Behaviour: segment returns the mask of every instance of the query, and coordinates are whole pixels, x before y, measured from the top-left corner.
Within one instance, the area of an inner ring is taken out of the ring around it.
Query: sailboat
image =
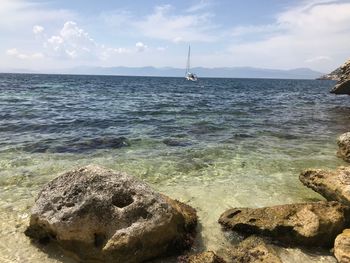
[[[190,72],[190,52],[191,50],[189,45],[188,54],[187,60],[186,71],[185,77],[187,80],[196,81],[197,81],[197,75],[193,73]]]

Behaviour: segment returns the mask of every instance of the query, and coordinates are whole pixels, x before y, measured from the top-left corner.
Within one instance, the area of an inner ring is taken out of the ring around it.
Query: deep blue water
[[[126,77],[106,76],[36,75],[0,74],[0,151],[50,152],[57,153],[84,153],[102,149],[125,147],[132,145],[142,145],[142,141],[153,143],[165,143],[170,147],[202,147],[211,143],[233,145],[240,141],[253,141],[260,137],[293,140],[304,138],[319,140],[328,136],[340,133],[349,129],[350,101],[347,97],[337,97],[327,92],[334,83],[330,81],[304,80],[236,79],[201,79],[197,82],[188,82],[181,78]]]

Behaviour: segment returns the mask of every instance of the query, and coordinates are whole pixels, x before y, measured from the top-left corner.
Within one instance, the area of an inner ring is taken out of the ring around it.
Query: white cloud
[[[247,35],[258,34],[260,34],[275,33],[282,30],[283,28],[282,29],[281,25],[275,24],[268,24],[266,25],[251,25],[241,26],[237,26],[232,29],[231,34],[234,37],[243,37]]]
[[[331,61],[332,59],[328,56],[324,56],[320,55],[322,56],[313,57],[305,60],[306,63],[313,63],[323,61]]]
[[[258,27],[246,27],[236,28],[234,42],[230,48],[233,61],[240,65],[248,65],[262,67],[289,68],[309,66],[322,71],[328,71],[340,64],[350,55],[349,47],[350,39],[350,3],[337,2],[333,1],[304,1],[303,4],[285,11],[277,15],[275,23],[270,25],[262,25]],[[259,40],[253,41],[250,39],[245,40],[246,35]]]
[[[76,22],[72,21],[66,21],[58,34],[47,37],[47,36],[42,35],[39,40],[43,41],[43,50],[38,52],[30,53],[20,52],[17,48],[7,49],[6,54],[10,57],[28,60],[41,58],[45,57],[63,60],[67,59],[81,61],[89,61],[89,62],[109,59],[122,54],[127,54],[141,52],[147,49],[147,45],[141,42],[137,42],[134,48],[112,47],[107,47],[104,45],[96,42],[84,29],[80,28]],[[32,30],[35,35],[41,34],[45,31],[43,26],[35,25]]]
[[[44,32],[44,27],[43,27],[39,25],[35,25],[34,27],[33,25],[33,33],[36,34],[40,34]]]
[[[170,12],[173,8],[169,5],[163,5],[155,8],[153,13],[140,20],[133,23],[133,24],[141,33],[148,37],[176,42],[192,42],[196,41],[205,42],[209,42],[213,41],[217,38],[215,35],[208,33],[215,27],[211,21],[212,15],[208,13],[197,14],[175,15],[170,14]]]
[[[124,10],[113,10],[111,11],[103,12],[96,17],[100,20],[103,25],[114,29],[114,30],[119,29],[129,29],[127,28],[131,25],[128,24],[133,20],[132,14],[128,11]]]
[[[44,46],[49,54],[53,56],[73,58],[93,58],[98,56],[101,48],[89,35],[89,34],[79,27],[75,22],[71,21],[65,22],[63,27],[60,31],[58,35],[51,36],[46,42]]]
[[[137,42],[135,45],[137,52],[142,52],[146,50],[147,49],[147,45],[145,45],[145,44],[141,42]]]
[[[195,12],[208,8],[212,4],[210,0],[199,0],[197,3],[189,7],[186,11],[189,12]]]
[[[43,54],[38,52],[29,54],[22,53],[17,50],[17,48],[11,48],[13,49],[8,49],[6,52],[6,54],[12,57],[14,57],[18,59],[39,59],[44,57],[44,55]]]
[[[107,47],[104,45],[96,42],[84,29],[80,28],[76,22],[72,21],[66,21],[57,35],[54,35],[47,38],[44,43],[44,51],[47,57],[52,57],[64,59],[89,60],[89,61],[106,60],[114,56],[124,54],[135,52],[133,49],[120,47]],[[147,47],[144,43],[138,42],[135,46],[137,52],[143,52]]]
[[[53,9],[47,8],[46,4],[40,4],[36,1],[26,0],[1,0],[0,9],[0,29],[8,31],[18,31],[19,28],[25,28],[29,25],[33,25],[46,22],[52,22],[65,20],[69,19],[73,19],[76,15],[74,13],[65,9]]]
[[[106,48],[105,50],[111,54],[119,54],[130,53],[131,51],[130,49],[126,48]]]
[[[102,45],[100,54],[99,59],[103,60],[107,60],[111,58],[112,58],[117,55],[128,54],[132,53],[132,50],[128,48],[107,48]]]
[[[162,51],[164,51],[168,49],[168,47],[160,46],[156,48],[156,50],[164,52]]]

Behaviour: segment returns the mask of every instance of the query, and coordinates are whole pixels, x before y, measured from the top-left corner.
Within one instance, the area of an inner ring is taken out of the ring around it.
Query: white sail
[[[186,70],[186,74],[189,72],[190,68],[190,46],[189,46],[187,59]]]
[[[185,77],[187,80],[196,81],[197,79],[197,78],[196,74],[190,72],[190,54],[191,50],[189,45],[187,60],[186,69]]]

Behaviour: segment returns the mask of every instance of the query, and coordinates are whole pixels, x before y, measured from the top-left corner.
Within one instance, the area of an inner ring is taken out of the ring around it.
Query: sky
[[[191,66],[212,67],[251,67],[280,69],[309,68],[323,72],[330,72],[350,58],[350,0],[235,0],[183,0],[171,1],[157,0],[153,1],[137,0],[122,1],[116,0],[0,0],[0,70],[6,71],[20,69],[26,69],[34,71],[42,71],[72,68],[82,66],[101,66],[105,67],[120,66],[137,67],[144,66],[185,68],[188,45],[191,45]]]

